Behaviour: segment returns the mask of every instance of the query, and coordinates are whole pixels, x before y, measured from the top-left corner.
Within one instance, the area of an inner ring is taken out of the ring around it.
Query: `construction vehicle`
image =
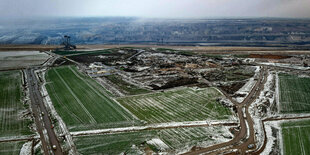
[[[71,50],[76,49],[76,46],[70,43],[70,39],[71,37],[67,35],[64,36],[64,42],[63,40],[62,45],[64,45],[64,50]]]

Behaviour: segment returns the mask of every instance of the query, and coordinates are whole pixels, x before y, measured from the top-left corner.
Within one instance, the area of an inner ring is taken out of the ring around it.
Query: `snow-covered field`
[[[8,52],[0,52],[0,69],[4,69],[17,68],[30,66],[34,65],[38,65],[44,63],[50,56],[45,53],[37,51],[12,51]]]

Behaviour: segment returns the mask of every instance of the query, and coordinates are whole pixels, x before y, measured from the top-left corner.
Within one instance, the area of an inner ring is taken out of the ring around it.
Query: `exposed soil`
[[[213,71],[207,72],[202,74],[203,77],[209,81],[237,81],[244,80],[250,78],[254,75],[254,70],[249,70],[245,67],[236,66],[232,68],[217,69]]]
[[[66,59],[62,58],[58,58],[53,64],[53,66],[69,65],[74,65],[74,63],[70,61],[69,61]]]
[[[230,85],[220,86],[221,89],[225,91],[225,92],[229,94],[233,94],[241,88],[242,88],[245,83],[246,82],[236,82]]]
[[[154,85],[150,85],[154,90],[165,89],[181,86],[187,85],[194,84],[198,83],[198,78],[190,78],[182,77],[174,80],[168,81],[165,85],[158,87],[160,86]]]
[[[251,54],[250,53],[249,58],[256,58],[271,59],[284,59],[292,57],[290,56],[284,55],[280,55],[266,54]]]
[[[118,49],[114,49],[113,53],[105,54],[106,53],[96,54],[91,54],[85,55],[87,54],[79,55],[69,56],[68,58],[72,59],[73,60],[78,62],[83,63],[89,64],[95,62],[101,62],[106,65],[112,65],[110,64],[116,61],[124,60],[128,58],[137,52],[137,51],[130,49],[126,49],[126,53],[117,53]],[[122,50],[121,48],[120,50]]]

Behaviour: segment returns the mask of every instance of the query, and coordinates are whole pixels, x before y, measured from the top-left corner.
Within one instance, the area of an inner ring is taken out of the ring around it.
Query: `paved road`
[[[227,98],[231,100],[231,102],[235,104],[240,122],[240,128],[235,135],[235,136],[232,140],[227,142],[214,145],[209,147],[194,151],[186,153],[183,155],[187,155],[206,154],[204,153],[213,154],[222,154],[222,153],[233,149],[237,149],[239,152],[239,154],[246,154],[246,151],[249,150],[248,147],[249,144],[255,144],[254,134],[254,130],[253,121],[248,111],[248,108],[258,95],[263,87],[263,85],[267,78],[266,69],[267,68],[263,67],[260,72],[259,78],[249,94],[248,95],[244,100],[243,102],[239,103],[234,100],[229,96],[225,93],[224,94]],[[248,125],[249,129],[247,128]],[[249,130],[249,133],[247,133],[248,131]],[[220,151],[218,150],[221,149]]]
[[[45,155],[55,154],[56,155],[62,155],[61,145],[60,144],[55,133],[52,128],[52,124],[45,106],[44,107],[43,99],[39,90],[39,86],[37,77],[36,77],[33,69],[26,69],[27,80],[27,84],[28,84],[31,102],[31,106],[35,119],[36,126],[40,136],[40,139],[42,143],[43,150]],[[56,145],[57,149],[56,150],[52,149],[52,145]]]

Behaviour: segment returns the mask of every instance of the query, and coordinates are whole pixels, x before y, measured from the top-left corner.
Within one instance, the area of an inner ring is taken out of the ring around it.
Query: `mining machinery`
[[[67,35],[64,36],[64,40],[62,44],[63,46],[64,44],[64,49],[67,50],[71,50],[76,49],[76,46],[70,43],[70,39],[71,37]]]

